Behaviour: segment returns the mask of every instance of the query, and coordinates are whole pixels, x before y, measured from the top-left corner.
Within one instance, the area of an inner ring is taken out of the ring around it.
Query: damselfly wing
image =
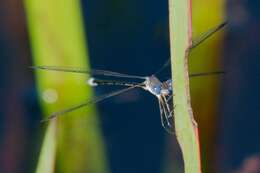
[[[126,88],[116,91],[97,97],[92,100],[76,105],[64,110],[53,113],[47,118],[42,121],[47,121],[57,117],[57,116],[65,114],[86,106],[92,104],[98,103],[105,99],[121,94],[133,89],[138,88],[148,91],[152,94],[157,97],[159,104],[160,113],[162,126],[168,133],[174,133],[174,116],[173,97],[172,78],[162,82],[155,76],[157,74],[169,65],[170,61],[171,60],[167,60],[159,70],[154,74],[150,76],[146,76],[132,75],[126,74],[105,70],[87,70],[79,68],[71,67],[44,66],[32,66],[33,69],[38,70],[58,71],[63,72],[77,73],[88,74],[93,77],[89,79],[88,84],[92,86],[109,85],[125,86]],[[223,28],[228,22],[225,22],[210,30],[194,41],[190,49],[192,49],[196,47],[219,30]],[[222,71],[213,71],[215,72],[198,73],[190,74],[190,77],[197,77],[202,76],[222,74]],[[112,77],[116,80],[112,80],[102,79],[102,77]],[[135,80],[140,80],[139,82],[133,81],[129,81],[129,79]],[[122,79],[128,79],[127,81],[122,81]]]

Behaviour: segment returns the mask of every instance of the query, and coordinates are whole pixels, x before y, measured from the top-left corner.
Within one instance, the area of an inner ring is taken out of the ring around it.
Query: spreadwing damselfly
[[[149,92],[158,98],[160,113],[162,127],[169,133],[174,133],[174,115],[173,98],[174,88],[172,88],[172,83],[175,80],[169,79],[165,81],[161,81],[155,76],[167,67],[171,63],[169,58],[157,72],[151,75],[147,76],[132,75],[126,74],[105,70],[94,70],[96,69],[89,70],[73,67],[44,66],[32,66],[33,69],[39,70],[43,70],[64,72],[77,73],[88,74],[92,76],[88,81],[88,84],[93,87],[105,85],[116,86],[121,86],[125,87],[125,88],[103,95],[97,97],[93,99],[79,104],[63,110],[56,112],[52,114],[46,119],[41,121],[47,121],[57,117],[73,111],[91,104],[95,104],[111,97],[119,95],[133,89],[139,88]],[[221,29],[228,23],[224,22],[219,25],[211,29],[207,32],[194,41],[190,49],[191,50],[198,46],[208,38]],[[212,71],[214,72],[197,73],[189,74],[190,78],[198,77],[203,76],[223,74],[223,71]],[[111,77],[111,79],[104,79],[101,77]]]

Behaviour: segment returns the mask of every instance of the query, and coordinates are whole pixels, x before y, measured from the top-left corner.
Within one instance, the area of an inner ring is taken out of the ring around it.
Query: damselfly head
[[[172,92],[172,80],[170,79],[162,83],[162,87],[161,94],[165,96],[167,96],[171,94]]]
[[[170,79],[164,82],[165,83],[168,90],[172,91],[172,80]]]

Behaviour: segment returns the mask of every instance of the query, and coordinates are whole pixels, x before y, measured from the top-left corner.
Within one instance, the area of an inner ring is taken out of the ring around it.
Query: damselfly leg
[[[175,129],[174,122],[174,111],[172,98],[173,98],[172,95],[169,95],[167,99],[165,96],[162,96],[158,98],[160,113],[162,127],[169,133],[172,134],[174,134]]]

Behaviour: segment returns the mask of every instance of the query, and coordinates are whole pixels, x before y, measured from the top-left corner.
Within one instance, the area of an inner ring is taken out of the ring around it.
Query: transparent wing
[[[87,106],[91,104],[94,104],[98,102],[102,102],[101,101],[111,97],[114,96],[118,95],[130,90],[139,86],[140,85],[135,85],[137,86],[132,86],[127,88],[116,91],[103,95],[92,100],[90,100],[86,102],[73,106],[67,109],[62,110],[58,112],[56,112],[51,115],[47,118],[42,120],[41,122],[45,122],[55,118],[58,116],[63,115],[67,113],[71,112],[80,108]]]
[[[168,133],[173,134],[175,133],[174,118],[174,112],[172,98],[173,98],[172,95],[168,95],[170,96],[160,96],[158,100],[159,102],[160,113],[161,121],[162,126]]]
[[[191,78],[196,77],[208,76],[215,75],[222,75],[226,73],[223,71],[212,71],[214,72],[209,72],[195,73],[189,74],[190,79]]]
[[[65,72],[78,73],[89,74],[95,76],[107,76],[118,77],[127,78],[142,79],[146,79],[146,77],[141,76],[131,75],[120,73],[115,72],[106,70],[96,70],[98,69],[86,70],[81,68],[75,67],[67,67],[49,66],[31,66],[30,68],[38,70],[42,70],[57,71]]]
[[[218,31],[225,27],[226,26],[228,22],[226,21],[224,22],[213,28],[212,28],[205,33],[204,33],[196,39],[194,40],[193,41],[191,46],[190,49],[191,50],[195,48],[205,41],[206,39],[210,37]],[[162,66],[155,74],[158,74],[159,73],[170,64],[170,57]]]
[[[224,22],[220,24],[213,28],[212,28],[205,33],[203,34],[197,39],[192,42],[192,47],[191,45],[190,49],[193,49],[199,45],[203,42],[208,38],[218,31],[225,27],[226,26],[228,22],[226,21],[224,21]]]

